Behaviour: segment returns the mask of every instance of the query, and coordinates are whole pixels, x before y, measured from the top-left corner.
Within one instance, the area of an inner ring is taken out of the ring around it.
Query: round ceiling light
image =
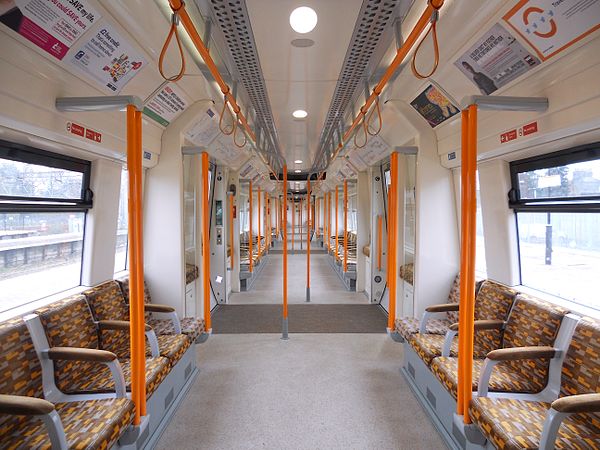
[[[297,169],[296,168],[295,173],[301,173],[301,170]]]
[[[302,6],[294,9],[290,15],[290,19],[289,19],[291,27],[297,32],[301,34],[307,33],[313,30],[317,24],[317,20],[318,21],[316,12],[310,7]]]
[[[295,160],[294,163],[297,164],[302,164],[303,162],[304,161],[297,159],[299,160]]]
[[[307,117],[308,113],[304,110],[295,110],[292,114],[294,118],[298,119],[302,119]]]

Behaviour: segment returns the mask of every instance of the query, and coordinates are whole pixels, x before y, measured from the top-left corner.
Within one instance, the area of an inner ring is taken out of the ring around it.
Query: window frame
[[[600,142],[596,142],[546,154],[510,162],[511,189],[508,194],[510,208],[517,212],[600,212],[600,194],[574,197],[550,197],[531,199],[520,199],[520,193],[518,175],[529,171],[559,167],[572,164],[600,159]]]
[[[82,184],[80,197],[76,198],[34,197],[0,195],[0,212],[7,213],[14,212],[87,212],[93,205],[93,194],[90,188],[91,178],[91,162],[77,158],[54,153],[21,144],[0,140],[0,159],[36,165],[82,173]]]

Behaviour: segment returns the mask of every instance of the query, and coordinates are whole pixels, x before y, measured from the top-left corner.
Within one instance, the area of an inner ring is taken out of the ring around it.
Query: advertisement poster
[[[553,56],[596,30],[600,29],[600,0],[522,0],[504,16],[504,20],[534,48],[541,59],[545,60]]]
[[[531,54],[517,41],[515,37],[500,24],[496,24],[486,33],[464,54],[455,62],[456,67],[476,85],[484,96],[491,94],[499,88],[516,79],[534,67],[540,64],[540,60]]]
[[[454,105],[443,92],[431,83],[427,88],[412,101],[411,106],[426,120],[432,128],[440,124],[446,120],[459,113],[459,108]]]
[[[205,114],[188,130],[184,134],[189,140],[197,145],[209,145],[220,133],[218,122],[218,117],[213,108],[208,108]]]
[[[22,36],[59,60],[63,59],[73,44],[101,17],[99,13],[89,5],[88,0],[2,0],[0,4],[0,22],[17,32]]]
[[[115,94],[119,93],[129,80],[135,76],[146,63],[141,53],[131,45],[109,24],[105,24],[105,26],[98,28],[96,34],[89,38],[70,60],[69,64],[77,68],[85,73]]]
[[[166,86],[157,93],[148,103],[144,110],[144,114],[165,127],[179,116],[187,107],[189,103],[184,93],[176,85],[172,84]]]

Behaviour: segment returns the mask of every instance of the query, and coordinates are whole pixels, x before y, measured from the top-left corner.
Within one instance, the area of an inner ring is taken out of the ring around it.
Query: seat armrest
[[[46,400],[40,398],[25,396],[0,394],[0,413],[4,414],[32,416],[48,414],[55,410],[54,405]]]
[[[474,331],[487,330],[501,330],[506,326],[506,322],[502,320],[476,320],[474,323]],[[458,331],[459,323],[455,323],[450,326],[450,330],[454,331]]]
[[[543,359],[547,359],[554,358],[557,354],[560,351],[550,346],[528,346],[526,347],[522,347],[504,348],[491,351],[487,354],[487,358],[493,361],[513,361],[520,360]]]
[[[130,321],[120,320],[103,320],[96,322],[100,330],[113,330],[130,331]],[[145,332],[152,330],[152,328],[147,324],[145,324]]]
[[[51,449],[65,449],[69,448],[66,438],[65,432],[60,417],[56,411],[54,405],[46,400],[34,397],[11,395],[0,394],[0,414],[20,415],[31,416],[38,416],[45,425],[51,445]]]
[[[457,303],[445,303],[447,304],[442,304],[432,305],[426,308],[425,307],[425,311],[433,313],[448,312],[459,311],[459,304]]]
[[[164,313],[168,313],[175,312],[175,308],[171,306],[162,304],[149,303],[151,304],[146,304],[144,305],[145,311],[150,312]]]
[[[494,367],[498,364],[504,361],[533,360],[531,359],[552,359],[561,355],[561,351],[552,347],[546,346],[530,346],[526,347],[522,347],[506,348],[494,350],[488,353],[480,372],[478,387],[478,397],[486,397],[489,389],[489,383]]]
[[[558,399],[551,403],[552,408],[558,412],[571,414],[580,413],[589,413],[600,412],[600,393],[592,393],[588,394],[583,394],[566,396]]]
[[[109,351],[89,348],[63,347],[52,347],[45,352],[49,359],[54,360],[79,361],[86,361],[106,363],[116,360],[117,356],[113,353]]]

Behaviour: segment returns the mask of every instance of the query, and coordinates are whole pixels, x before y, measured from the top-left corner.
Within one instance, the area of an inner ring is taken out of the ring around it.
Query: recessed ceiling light
[[[295,160],[294,163],[297,164],[302,164],[303,162],[304,161],[297,159],[299,160]]]
[[[299,119],[306,118],[308,114],[307,113],[305,110],[295,110],[292,114],[294,118],[295,118]]]
[[[296,171],[295,169],[295,173],[301,173],[301,170],[297,169]]]
[[[292,12],[289,19],[291,27],[297,32],[301,34],[307,33],[313,30],[316,25],[318,20],[316,12],[310,7],[303,6],[295,9]]]

